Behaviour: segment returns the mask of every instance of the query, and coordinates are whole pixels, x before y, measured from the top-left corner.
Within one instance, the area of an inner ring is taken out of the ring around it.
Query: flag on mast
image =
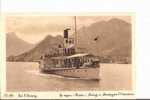
[[[99,36],[98,36],[94,38],[94,42],[95,41],[99,40]]]

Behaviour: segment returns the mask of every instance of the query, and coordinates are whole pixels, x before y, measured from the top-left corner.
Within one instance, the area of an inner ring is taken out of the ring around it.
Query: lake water
[[[59,91],[77,91],[75,90],[82,91],[90,91],[94,90],[105,91],[110,90],[108,91],[119,90],[131,90],[132,88],[132,68],[131,64],[101,64],[100,75],[101,73],[101,79],[100,81],[88,80],[78,79],[70,78],[66,78],[59,76],[50,74],[46,74],[40,73],[38,67],[38,63],[24,62],[7,62],[7,66],[6,68],[7,72],[6,73],[7,91]]]

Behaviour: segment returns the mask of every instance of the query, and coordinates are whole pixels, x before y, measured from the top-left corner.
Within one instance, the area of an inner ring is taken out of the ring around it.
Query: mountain
[[[87,51],[100,56],[116,56],[131,57],[131,46],[132,42],[131,37],[131,24],[119,19],[118,19],[115,18],[108,21],[102,21],[92,24],[91,25],[87,27],[83,27],[79,30],[78,31],[78,46],[87,49]]]
[[[32,49],[27,52],[24,53],[15,57],[15,60],[18,61],[30,61],[39,60],[42,55],[47,54],[51,54],[55,53],[57,48],[58,48],[58,45],[62,45],[63,41],[63,38],[60,36],[53,37],[49,35],[47,36],[39,43]]]
[[[108,21],[101,21],[94,23],[89,26],[80,28],[77,32],[78,42],[78,46],[76,47],[80,48],[80,51],[84,51],[97,55],[101,57],[109,57],[110,59],[121,60],[119,59],[129,58],[126,60],[130,60],[129,62],[131,62],[131,52],[132,47],[131,32],[131,28],[132,28],[131,24],[124,21],[123,20],[114,18]],[[53,54],[56,50],[58,47],[58,45],[63,43],[63,38],[60,36],[55,37],[49,36],[48,36],[44,39],[32,49],[27,52],[15,57],[15,60],[28,61],[38,60],[39,59],[41,55],[49,53]]]
[[[17,37],[18,36],[14,33],[6,33],[6,54],[7,58],[9,56],[15,56],[23,53],[29,50],[33,47],[34,47],[34,45],[26,42],[23,40]]]

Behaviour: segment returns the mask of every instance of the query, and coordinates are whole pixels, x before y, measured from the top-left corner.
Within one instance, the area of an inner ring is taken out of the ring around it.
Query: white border
[[[18,12],[44,12],[92,12],[136,12],[136,26],[135,24],[136,30],[136,45],[135,43],[136,51],[136,73],[137,71],[136,77],[137,77],[136,81],[137,85],[136,96],[138,98],[150,98],[150,91],[149,93],[150,88],[149,83],[150,85],[150,78],[148,78],[150,69],[150,60],[149,62],[150,48],[149,44],[150,42],[149,36],[150,30],[149,28],[150,24],[150,12],[149,14],[150,5],[149,0],[1,0],[1,8],[0,10],[3,12],[13,12],[11,13]],[[5,38],[3,37],[1,33],[0,38],[1,39]],[[3,42],[0,42],[0,46],[3,46]],[[0,50],[1,51],[0,53],[3,54],[3,50]]]
[[[69,12],[71,13],[3,13],[3,17],[2,22],[3,20],[3,27],[5,24],[5,19],[3,19],[7,16],[28,16],[26,15],[35,16],[75,16],[73,15],[80,16],[131,16],[132,24],[132,47],[133,45],[132,52],[132,69],[133,89],[134,90],[126,91],[63,91],[55,92],[57,91],[42,92],[38,92],[34,91],[30,92],[6,92],[6,71],[5,67],[1,67],[1,77],[2,81],[1,82],[1,86],[2,98],[8,99],[9,98],[13,99],[17,99],[19,94],[22,95],[30,94],[31,95],[36,95],[38,99],[48,99],[46,98],[55,99],[60,99],[60,93],[65,94],[73,94],[78,93],[82,94],[95,93],[97,94],[110,93],[116,94],[121,93],[130,93],[134,94],[134,95],[130,96],[124,96],[120,95],[112,97],[110,96],[102,96],[94,97],[84,96],[82,97],[76,96],[65,98],[67,97],[61,97],[61,99],[72,99],[76,98],[81,99],[110,99],[114,98],[116,99],[118,98],[131,99],[135,98],[135,67],[135,51],[134,47],[135,43],[135,25],[134,27],[135,19],[135,13],[117,12],[111,13],[113,12],[107,13],[89,13],[91,12],[83,13],[73,13]],[[3,36],[2,41],[5,42],[5,28],[4,26],[2,32],[1,30]],[[5,58],[6,56],[4,52],[6,51],[5,48],[5,43],[3,43],[3,52],[2,57],[4,57]],[[6,66],[6,64],[5,60],[6,59],[1,59],[2,63],[1,62],[2,66]],[[31,97],[22,96],[24,97],[20,97],[19,99],[31,99],[29,98]],[[7,96],[6,98],[6,94],[8,95],[13,94],[13,97]],[[30,98],[32,99],[34,99],[34,98]]]

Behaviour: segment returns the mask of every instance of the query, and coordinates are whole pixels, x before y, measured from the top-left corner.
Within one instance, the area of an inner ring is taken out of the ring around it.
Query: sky
[[[6,33],[15,33],[19,38],[23,39],[23,40],[28,42],[34,44],[40,41],[46,37],[48,35],[56,36],[59,35],[63,35],[63,30],[66,28],[71,28],[70,34],[72,34],[74,31],[74,17],[72,16],[7,16],[6,19]],[[129,16],[77,16],[76,19],[77,25],[77,29],[82,28],[80,27],[86,26],[86,27],[92,24],[93,23],[100,21],[107,21],[113,18],[116,18],[121,19],[129,23],[131,23],[131,17]]]

